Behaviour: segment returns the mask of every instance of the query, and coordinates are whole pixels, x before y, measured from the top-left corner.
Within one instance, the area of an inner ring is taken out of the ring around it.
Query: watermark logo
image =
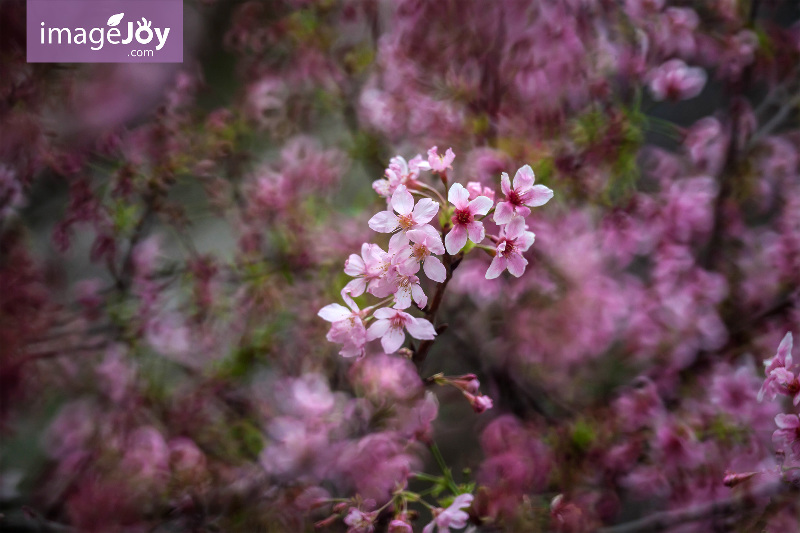
[[[27,0],[27,62],[183,62],[183,0]]]

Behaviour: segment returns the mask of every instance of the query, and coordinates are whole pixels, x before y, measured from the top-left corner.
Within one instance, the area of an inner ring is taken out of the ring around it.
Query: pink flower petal
[[[439,259],[435,257],[429,256],[425,260],[423,264],[423,269],[427,277],[433,281],[441,283],[446,279],[446,269]]]
[[[429,224],[425,224],[408,231],[407,233],[411,241],[417,243],[424,243],[432,253],[439,254],[444,253],[444,248],[442,244],[441,236],[439,232]]]
[[[416,205],[413,210],[413,219],[416,224],[427,224],[437,213],[439,208],[439,204],[428,198],[422,198]]]
[[[535,175],[532,169],[529,165],[525,165],[516,172],[513,182],[514,189],[526,190],[533,186],[535,179]]]
[[[349,309],[339,304],[330,304],[324,307],[318,312],[318,316],[329,322],[335,322],[345,320],[352,315],[352,311]]]
[[[388,332],[381,338],[381,344],[385,353],[390,354],[394,353],[401,347],[405,340],[405,335],[402,329],[398,328],[390,328]]]
[[[458,183],[454,183],[451,187],[448,194],[448,201],[454,205],[457,209],[466,209],[470,204],[468,191],[461,185]]]
[[[414,301],[420,309],[424,308],[427,303],[427,297],[423,290],[419,284],[415,284],[411,286],[411,293]]]
[[[522,236],[525,230],[526,225],[524,217],[517,216],[512,219],[504,228],[504,234],[506,238],[512,241]]]
[[[516,243],[518,248],[521,252],[525,252],[534,244],[535,240],[535,234],[529,231],[525,231],[521,237],[517,239]]]
[[[414,207],[414,200],[412,195],[404,185],[400,185],[393,193],[391,203],[394,210],[399,214],[404,216],[410,214]]]
[[[496,206],[495,211],[493,218],[494,222],[499,225],[507,224],[511,220],[514,215],[514,210],[512,204],[509,202],[499,202]]]
[[[508,259],[508,271],[516,277],[520,277],[525,271],[527,263],[528,263],[526,259],[519,254],[513,252]]]
[[[506,258],[500,255],[496,255],[493,260],[491,264],[485,275],[486,279],[494,279],[500,276],[500,275],[506,268],[508,263]]]
[[[406,326],[408,333],[413,337],[420,340],[432,340],[436,335],[434,327],[428,320],[421,318],[416,318],[409,322]]]
[[[503,193],[507,196],[511,191],[511,184],[509,176],[507,173],[503,172],[501,175],[501,189]]]
[[[394,308],[397,309],[406,309],[411,306],[412,296],[410,287],[406,286],[404,287],[400,287],[394,295],[394,299],[395,303]]]
[[[384,319],[380,319],[376,321],[367,329],[366,340],[370,341],[380,337],[383,337],[389,329],[391,324],[390,320]]]
[[[373,316],[378,319],[390,319],[395,318],[398,314],[402,315],[406,314],[397,311],[390,308],[380,308],[374,312]]]
[[[792,355],[793,341],[793,337],[791,332],[787,332],[780,344],[777,351],[777,356],[782,358],[784,361],[784,366],[791,367],[793,362]]]
[[[791,429],[800,427],[800,419],[797,415],[785,414],[778,414],[775,418],[775,422],[777,426],[781,429]]]
[[[486,215],[492,207],[494,205],[492,200],[485,196],[480,196],[469,202],[469,211],[474,215]]]
[[[553,191],[549,188],[543,185],[535,185],[531,189],[527,198],[526,199],[525,204],[529,206],[536,207],[546,204],[554,195]]]
[[[344,268],[344,272],[349,276],[354,277],[359,275],[363,275],[366,271],[366,267],[364,261],[359,255],[355,254],[351,254],[345,263]]]
[[[396,233],[390,238],[389,247],[389,254],[395,255],[404,250],[408,248],[409,238],[406,231],[401,231]]]
[[[460,225],[455,225],[445,237],[445,247],[449,255],[455,255],[463,248],[467,241],[468,237],[467,231],[465,227]]]
[[[387,211],[382,211],[373,216],[368,223],[369,227],[374,231],[382,233],[390,233],[399,228],[398,217],[393,212]]]
[[[474,221],[467,225],[467,230],[469,235],[469,239],[478,244],[484,240],[485,236],[485,230],[482,222]]]
[[[365,278],[357,278],[352,280],[347,284],[343,290],[345,290],[350,294],[355,297],[362,295],[365,291],[367,286],[367,282]]]

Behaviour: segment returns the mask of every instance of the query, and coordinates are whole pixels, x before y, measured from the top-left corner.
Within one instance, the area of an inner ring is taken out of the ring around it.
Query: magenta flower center
[[[452,222],[457,225],[467,225],[474,221],[474,217],[470,211],[465,209],[464,210],[456,209],[452,218]]]
[[[504,239],[501,241],[505,246],[500,252],[503,257],[508,258],[517,251],[516,248],[515,241],[506,239]]]
[[[516,189],[513,189],[508,193],[507,198],[508,202],[512,204],[517,206],[522,205],[522,201]]]

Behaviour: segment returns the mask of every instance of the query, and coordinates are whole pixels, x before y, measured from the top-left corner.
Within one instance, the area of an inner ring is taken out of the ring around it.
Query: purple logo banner
[[[27,0],[27,62],[95,63],[99,62],[128,63],[179,63],[183,61],[183,0]]]

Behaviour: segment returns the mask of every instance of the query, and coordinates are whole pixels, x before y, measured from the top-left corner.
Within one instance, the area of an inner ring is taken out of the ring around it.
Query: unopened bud
[[[728,487],[733,487],[746,481],[755,476],[759,472],[751,472],[739,473],[731,472],[727,472],[723,480],[723,484]]]
[[[482,395],[474,395],[467,392],[462,393],[468,400],[471,406],[476,413],[480,414],[493,407],[493,403],[492,399],[488,396]]]

